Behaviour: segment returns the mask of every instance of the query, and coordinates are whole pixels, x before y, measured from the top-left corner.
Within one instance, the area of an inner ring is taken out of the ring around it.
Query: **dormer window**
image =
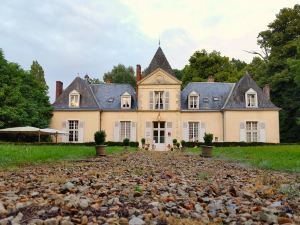
[[[199,109],[199,95],[195,92],[194,91],[189,94],[188,104],[188,108],[191,109]]]
[[[246,108],[257,108],[258,106],[257,96],[257,92],[251,88],[245,93],[246,104]]]
[[[131,107],[131,95],[127,92],[125,92],[121,97],[121,108],[124,109],[130,109]]]
[[[79,107],[80,103],[80,95],[76,90],[72,90],[74,91],[70,92],[69,97],[69,107],[73,107],[74,108]]]

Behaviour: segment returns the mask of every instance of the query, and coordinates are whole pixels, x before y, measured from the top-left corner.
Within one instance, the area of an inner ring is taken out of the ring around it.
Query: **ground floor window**
[[[68,121],[69,127],[69,142],[78,142],[78,125],[79,121],[77,120],[70,120]]]
[[[121,125],[120,129],[121,127],[120,132],[120,141],[122,141],[126,138],[130,139],[131,133],[131,121],[121,121],[120,124]]]
[[[153,139],[156,144],[161,144],[165,143],[165,122],[153,122]]]
[[[199,141],[199,135],[198,137],[199,131],[199,122],[190,122],[188,123],[189,127],[189,140],[190,142],[194,142]]]
[[[258,122],[254,121],[247,121],[246,124],[246,141],[249,142],[257,142],[258,140]]]

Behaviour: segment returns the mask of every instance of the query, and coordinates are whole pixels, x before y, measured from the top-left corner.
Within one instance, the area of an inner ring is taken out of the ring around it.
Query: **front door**
[[[161,122],[155,121],[153,123],[153,138],[154,142],[155,150],[159,150],[161,151],[165,150],[165,122]]]

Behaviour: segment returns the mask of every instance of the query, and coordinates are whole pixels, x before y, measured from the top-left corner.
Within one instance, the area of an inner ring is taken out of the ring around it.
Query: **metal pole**
[[[56,143],[57,143],[57,139],[58,133],[57,131],[55,135],[56,139]]]

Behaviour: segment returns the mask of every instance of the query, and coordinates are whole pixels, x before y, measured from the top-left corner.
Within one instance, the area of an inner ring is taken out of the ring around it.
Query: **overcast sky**
[[[87,73],[92,77],[100,78],[115,65],[121,63],[127,66],[141,64],[143,69],[149,64],[158,46],[158,39],[161,39],[161,46],[173,68],[182,69],[187,62],[190,56],[197,50],[205,49],[209,51],[216,50],[227,56],[250,62],[252,56],[242,50],[260,50],[256,44],[258,32],[266,29],[268,24],[275,19],[275,16],[281,8],[294,6],[300,0],[253,0],[249,1],[231,0],[111,0],[1,0],[0,9],[0,47],[9,61],[16,62],[25,69],[29,69],[33,60],[37,60],[43,66],[49,89],[49,94],[54,100],[55,80],[63,80],[65,88],[78,74],[82,77]]]

